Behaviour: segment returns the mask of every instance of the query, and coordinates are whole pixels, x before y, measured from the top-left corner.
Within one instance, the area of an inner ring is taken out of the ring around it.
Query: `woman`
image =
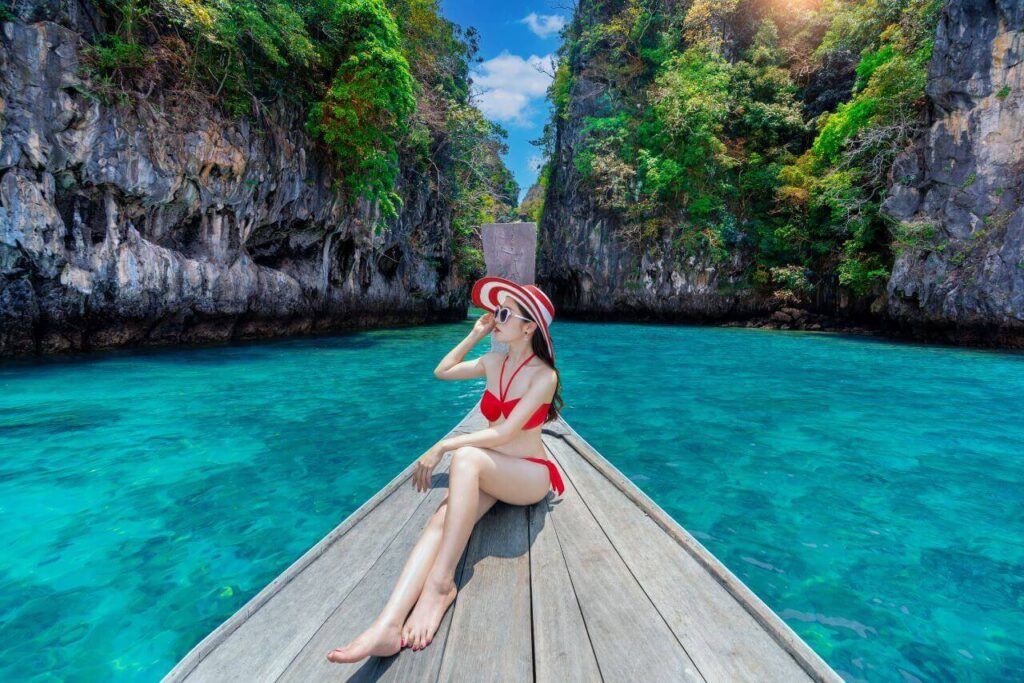
[[[541,439],[541,424],[557,418],[562,401],[549,328],[555,309],[546,295],[538,288],[491,276],[478,279],[472,290],[473,303],[487,310],[476,322],[471,332],[436,366],[435,377],[448,380],[487,377],[486,387],[479,407],[490,425],[485,429],[440,440],[418,459],[411,483],[421,493],[430,489],[432,472],[446,452],[454,451],[449,471],[449,490],[420,535],[384,608],[370,627],[349,643],[326,654],[330,662],[354,662],[368,656],[391,656],[407,645],[417,651],[428,645],[457,592],[453,575],[475,524],[498,499],[512,505],[531,505],[544,499],[550,486],[560,494],[564,488],[557,468],[546,458]],[[489,352],[469,361],[462,360],[472,347],[496,329],[495,340],[508,343],[508,353]]]

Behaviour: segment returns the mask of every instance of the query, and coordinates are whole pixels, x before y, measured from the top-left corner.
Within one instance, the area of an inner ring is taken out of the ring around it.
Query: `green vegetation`
[[[559,117],[564,119],[567,115],[567,108],[572,85],[572,77],[567,62],[561,61],[556,69],[550,89],[551,100]]]
[[[544,197],[549,183],[550,175],[550,165],[545,165],[540,169],[540,173],[536,184],[537,191],[526,195],[522,203],[519,208],[519,220],[538,223],[538,229],[544,205]]]
[[[929,249],[937,233],[935,225],[927,222],[900,222],[893,225],[891,229],[894,243],[905,249]]]
[[[477,230],[480,224],[513,219],[519,190],[514,178],[501,162],[500,155],[507,151],[505,130],[485,120],[478,110],[465,103],[448,109],[446,127],[449,132],[448,141],[454,163],[447,183],[442,184],[441,191],[453,201],[453,227],[455,239],[455,261],[461,275],[469,280],[482,275],[486,271]]]
[[[464,31],[440,16],[436,0],[104,0],[100,3],[112,32],[98,37],[85,55],[92,82],[103,94],[117,98],[144,97],[156,86],[179,97],[213,103],[230,116],[259,118],[267,103],[281,98],[304,114],[307,132],[325,148],[336,165],[336,177],[351,201],[361,197],[378,202],[382,219],[395,219],[403,200],[395,190],[401,167],[430,178],[433,187],[456,200],[456,222],[465,227],[455,240],[458,258],[474,256],[463,252],[474,221],[497,220],[511,211],[517,189],[497,154],[506,132],[484,120],[479,111],[469,105],[469,65],[478,47],[474,29]]]
[[[598,208],[619,216],[620,238],[647,252],[670,244],[671,256],[699,255],[720,262],[740,248],[753,256],[751,270],[741,275],[756,286],[792,299],[810,292],[816,284],[832,276],[859,296],[874,291],[887,279],[894,252],[925,238],[892,225],[879,211],[893,159],[923,124],[924,87],[941,0],[806,0],[784,3],[755,0],[692,0],[683,10],[671,3],[625,0],[597,5],[598,22],[575,20],[568,30],[550,92],[555,114],[538,143],[552,156],[555,122],[565,118],[572,82],[580,77],[605,87],[592,106],[600,114],[583,120],[584,143],[574,153],[574,162]],[[845,83],[846,95],[837,102],[815,107],[809,90],[816,80]],[[582,64],[580,73],[571,72],[565,64]]]

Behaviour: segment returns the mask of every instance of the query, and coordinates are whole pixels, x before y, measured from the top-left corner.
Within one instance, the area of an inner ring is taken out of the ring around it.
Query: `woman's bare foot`
[[[430,643],[447,609],[454,600],[457,594],[457,588],[453,581],[439,585],[428,578],[414,608],[401,630],[405,643],[414,650],[420,650]]]
[[[339,663],[356,662],[368,656],[388,657],[397,653],[401,648],[401,635],[402,627],[397,624],[381,624],[375,621],[370,627],[347,644],[333,650],[327,654],[327,659],[332,662]]]

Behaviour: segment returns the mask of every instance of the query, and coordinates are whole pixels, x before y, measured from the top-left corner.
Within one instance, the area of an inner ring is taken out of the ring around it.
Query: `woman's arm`
[[[420,491],[427,491],[431,485],[431,473],[446,452],[465,446],[495,447],[505,443],[511,439],[542,404],[551,400],[557,386],[557,372],[552,369],[535,380],[518,402],[505,421],[495,427],[490,427],[470,433],[442,439],[429,448],[419,459],[411,479],[413,487]]]
[[[434,370],[434,376],[439,379],[446,380],[467,379],[486,375],[483,356],[466,361],[461,360],[475,344],[482,338],[470,332],[456,347],[446,355]]]
[[[522,428],[532,415],[545,403],[550,402],[557,385],[557,372],[551,368],[535,380],[515,406],[505,421],[495,427],[489,427],[473,432],[443,439],[437,443],[437,447],[441,453],[451,451],[463,446],[495,447],[510,441]]]
[[[433,374],[436,378],[446,380],[467,379],[486,375],[483,356],[467,361],[461,361],[473,346],[490,332],[493,327],[493,313],[487,312],[478,319],[470,333],[443,358],[435,369]]]

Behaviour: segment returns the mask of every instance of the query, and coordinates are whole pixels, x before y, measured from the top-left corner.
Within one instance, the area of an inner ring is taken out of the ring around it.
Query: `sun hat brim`
[[[501,295],[506,293],[514,298],[530,315],[537,323],[553,361],[555,356],[549,327],[554,318],[554,307],[550,300],[540,289],[533,285],[521,285],[513,281],[496,276],[485,276],[475,282],[472,289],[472,300],[475,305],[486,310],[493,312],[500,306]]]

